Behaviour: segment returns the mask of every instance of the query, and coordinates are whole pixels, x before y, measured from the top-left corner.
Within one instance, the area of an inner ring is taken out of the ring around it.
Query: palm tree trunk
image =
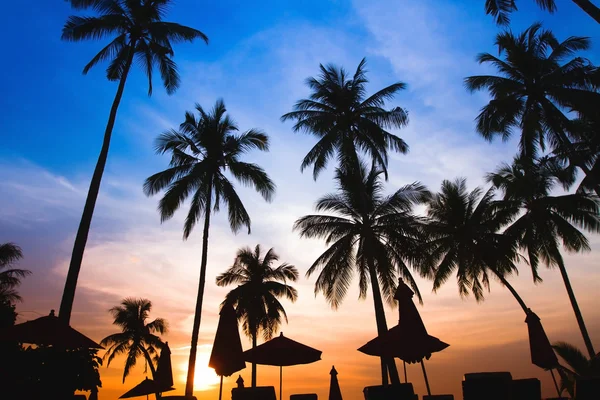
[[[254,388],[257,387],[257,367],[256,363],[252,363],[251,388],[252,387]],[[252,336],[252,348],[255,348],[257,345],[257,336],[255,332]]]
[[[206,276],[208,246],[210,219],[212,204],[212,176],[210,176],[207,185],[209,191],[205,207],[205,220],[203,234],[203,243],[200,274],[198,291],[194,318],[191,342],[191,346],[185,392],[185,396],[193,396],[193,391],[195,372],[197,345],[201,320],[202,307]]]
[[[596,355],[588,332],[584,322],[582,314],[579,307],[573,290],[565,267],[562,261],[558,263],[558,265],[560,271],[575,315],[588,352],[591,360],[596,356]]]
[[[377,274],[374,268],[374,266],[370,265],[369,270],[373,294],[375,313],[377,328],[379,337],[388,331],[385,315],[384,307],[379,286]],[[387,386],[388,380],[388,371],[392,385],[399,385],[400,381],[396,365],[393,358],[385,358],[381,357],[381,364],[382,384]]]
[[[578,6],[599,23],[600,23],[600,8],[594,5],[591,1],[587,0],[571,0]]]
[[[526,305],[523,300],[509,282],[500,274],[495,271],[492,271],[499,279],[502,283],[513,295],[527,316],[529,309]]]
[[[100,187],[103,174],[107,160],[112,133],[116,118],[119,105],[124,91],[125,85],[135,52],[130,51],[111,109],[105,132],[102,146],[88,191],[87,197],[75,240],[68,272],[58,315],[65,323],[69,324],[72,310],[77,283],[94,211]],[[135,43],[131,43],[131,48],[135,47]]]
[[[155,382],[156,382],[156,371],[152,362],[150,355],[147,350],[142,346],[140,346],[141,349],[148,364],[150,368],[152,377]],[[155,392],[156,400],[160,400],[161,396],[159,392]]]

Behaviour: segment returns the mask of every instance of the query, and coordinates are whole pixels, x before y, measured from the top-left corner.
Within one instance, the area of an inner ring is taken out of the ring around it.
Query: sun
[[[201,391],[211,390],[214,386],[219,384],[220,380],[218,376],[212,368],[208,367],[208,365],[210,354],[202,352],[198,352],[197,355],[194,382],[194,390]],[[187,375],[188,362],[181,364],[180,369],[182,371],[181,380],[185,382]]]

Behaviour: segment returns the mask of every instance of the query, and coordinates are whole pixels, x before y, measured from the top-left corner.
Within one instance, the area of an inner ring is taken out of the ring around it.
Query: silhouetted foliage
[[[208,113],[197,103],[198,119],[192,112],[186,112],[185,121],[180,125],[180,129],[167,131],[158,137],[156,147],[157,154],[168,153],[171,157],[169,168],[148,178],[144,185],[144,192],[149,196],[164,190],[166,191],[158,206],[162,221],[170,219],[188,197],[192,198],[184,226],[184,239],[187,239],[198,220],[204,216],[203,244],[199,286],[192,335],[190,359],[186,389],[186,395],[192,396],[196,352],[201,316],[206,273],[208,249],[208,238],[211,212],[219,210],[223,204],[228,210],[230,228],[235,232],[245,226],[250,234],[251,219],[226,172],[244,185],[254,187],[266,201],[271,201],[276,186],[261,167],[256,164],[244,162],[240,158],[252,150],[269,151],[268,135],[259,130],[253,129],[237,134],[238,127],[226,113],[226,108],[222,100],[217,100],[213,109]]]
[[[388,110],[384,109],[385,103],[406,87],[404,83],[398,82],[382,89],[367,98],[366,91],[366,60],[362,59],[351,79],[345,70],[332,65],[320,65],[321,75],[317,78],[308,78],[305,83],[312,91],[310,98],[297,101],[293,111],[282,116],[282,121],[295,120],[294,131],[304,131],[317,137],[319,141],[302,160],[301,171],[313,164],[313,176],[315,180],[331,158],[337,155],[339,167],[352,166],[358,162],[359,152],[365,152],[387,177],[388,149],[404,153],[408,152],[408,145],[401,139],[386,129],[400,128],[408,124],[408,112],[399,106]]]
[[[154,67],[158,67],[164,86],[168,94],[172,94],[179,86],[180,80],[174,60],[173,44],[200,39],[208,43],[208,37],[198,30],[163,20],[173,0],[147,1],[143,0],[69,0],[72,7],[78,10],[92,10],[97,16],[70,16],[62,29],[62,39],[70,41],[96,40],[111,37],[112,41],[97,54],[83,69],[84,74],[100,62],[108,62],[106,73],[109,80],[119,82],[106,127],[102,146],[90,185],[79,227],[77,232],[60,308],[59,317],[68,323],[70,319],[78,277],[105,166],[107,160],[112,132],[128,75],[134,60],[142,67],[148,78],[148,94],[152,95],[152,77]]]
[[[600,354],[596,354],[593,358],[589,359],[578,349],[574,346],[565,342],[558,342],[553,345],[554,350],[569,367],[561,366],[561,390],[566,390],[572,398],[575,398],[575,382],[577,378],[600,378]]]
[[[510,22],[510,14],[515,11],[517,11],[517,4],[515,0],[485,0],[485,8],[486,14],[491,15],[495,18],[496,23],[500,25],[508,25]],[[590,16],[600,23],[600,9],[588,0],[572,0],[577,5]],[[553,13],[557,11],[555,0],[535,0],[538,6],[544,10]]]
[[[31,274],[31,271],[15,268],[13,268],[15,263],[23,257],[23,255],[20,247],[12,243],[4,243],[0,245],[0,304],[10,304],[22,300],[15,288],[21,284],[21,279]]]

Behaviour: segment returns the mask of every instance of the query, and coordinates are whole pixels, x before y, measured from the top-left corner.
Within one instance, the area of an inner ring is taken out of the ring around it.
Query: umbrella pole
[[[429,384],[427,376],[426,371],[423,360],[421,360],[421,364],[423,373],[426,386],[428,394],[428,396],[431,396],[431,393]]]
[[[280,366],[280,395],[279,399],[282,400],[282,366]]]
[[[222,398],[222,394],[223,380],[223,375],[221,375],[220,378],[220,383],[219,396],[219,400],[223,399]]]
[[[560,398],[561,394],[561,393],[554,374],[553,369],[550,369],[550,370],[552,377],[557,393]]]
[[[407,376],[407,372],[406,363],[404,360],[403,363],[404,373],[405,383],[408,383]]]

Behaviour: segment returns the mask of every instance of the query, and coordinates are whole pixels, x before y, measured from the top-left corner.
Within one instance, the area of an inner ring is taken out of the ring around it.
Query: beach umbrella
[[[549,370],[551,372],[554,383],[559,396],[560,396],[560,390],[556,381],[556,379],[552,370],[560,365],[539,318],[532,310],[528,309],[525,321],[527,325],[528,330],[531,358],[533,364],[545,370]]]
[[[434,352],[438,352],[450,346],[437,338],[428,334],[417,309],[412,299],[414,293],[401,279],[394,297],[399,302],[399,323],[384,334],[370,341],[357,350],[369,355],[381,357],[392,357],[399,358],[406,362],[411,363],[421,362],[421,364],[428,393],[429,396],[431,393],[423,359],[429,359]]]
[[[21,343],[61,347],[66,349],[89,348],[103,349],[103,347],[56,317],[53,309],[49,315],[9,327],[0,331],[0,341],[11,341]]]
[[[208,365],[221,377],[219,395],[220,400],[222,396],[223,376],[230,376],[236,372],[246,367],[242,346],[239,334],[237,318],[235,310],[231,304],[225,304],[221,309],[218,325]]]
[[[169,388],[174,385],[173,378],[171,359],[171,352],[167,341],[163,346],[158,362],[154,378],[156,383],[166,388]]]
[[[333,365],[332,368],[330,372],[331,377],[330,382],[329,396],[328,400],[342,400],[341,389],[340,391],[339,383],[337,377],[338,373]]]
[[[280,366],[280,400],[282,400],[282,366],[289,366],[312,363],[320,360],[322,352],[311,347],[305,345],[283,336],[283,332],[277,337],[272,339],[254,348],[244,352],[245,361],[262,365]]]
[[[151,379],[147,378],[127,392],[118,398],[128,398],[146,396],[157,393],[160,393],[175,390],[174,388],[170,387],[165,387]]]

